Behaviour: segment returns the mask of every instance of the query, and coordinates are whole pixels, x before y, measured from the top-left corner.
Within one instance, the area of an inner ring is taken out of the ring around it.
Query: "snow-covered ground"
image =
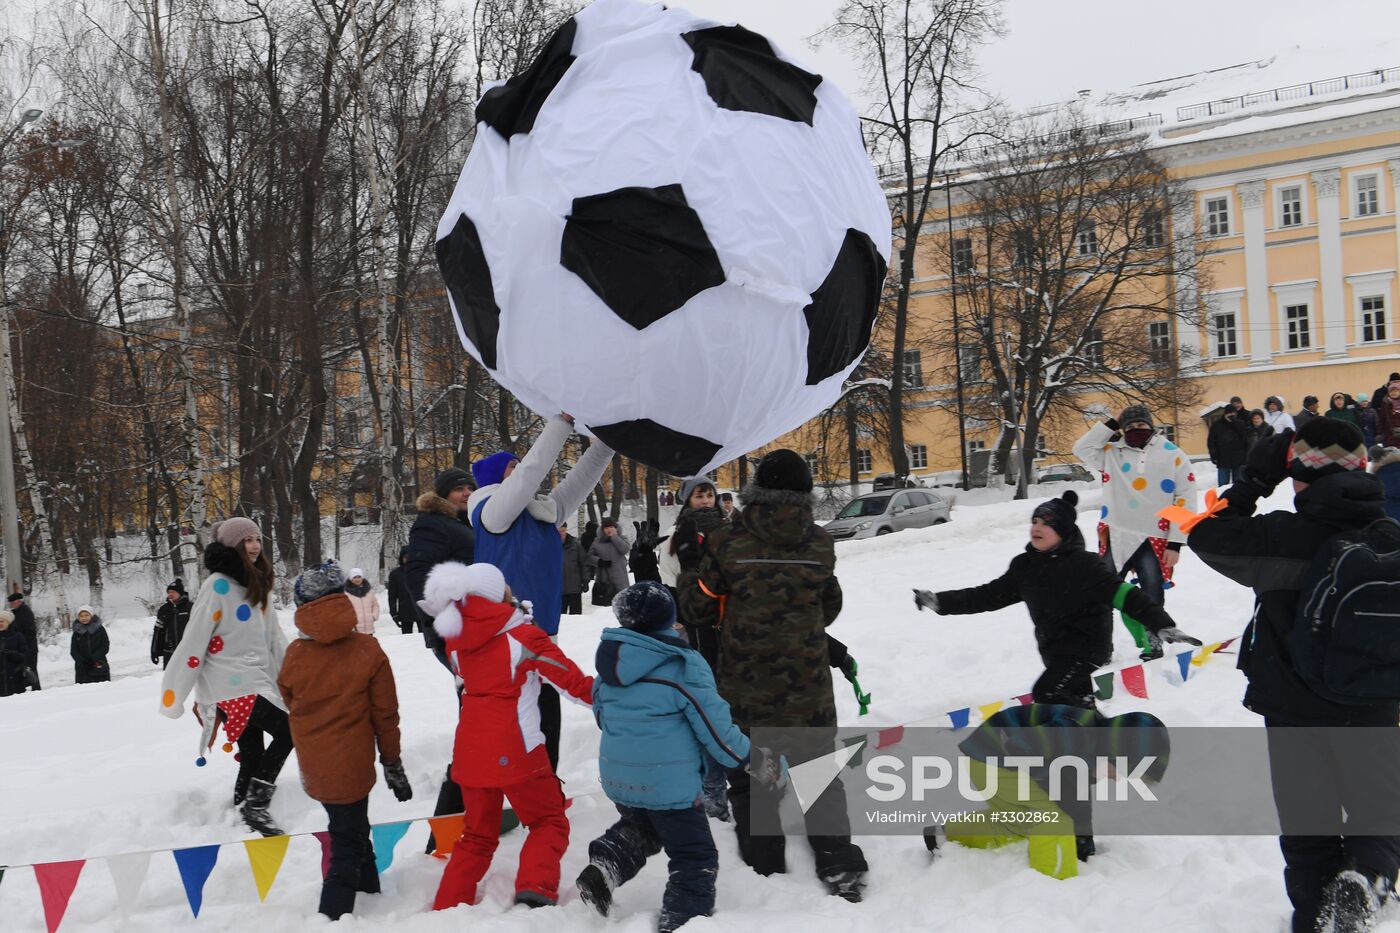
[[[40,667],[47,690],[0,700],[0,866],[86,858],[63,930],[170,929],[297,931],[318,925],[320,844],[310,835],[292,838],[279,877],[261,906],[240,840],[249,838],[230,805],[233,758],[216,750],[205,768],[194,767],[198,732],[191,716],[174,722],[157,715],[158,673],[145,656],[152,619],[119,617],[111,621],[115,682],[74,687],[65,648],[46,648]],[[789,840],[789,875],[761,878],[742,865],[730,826],[712,823],[721,855],[717,913],[686,930],[836,931],[845,929],[995,931],[1281,931],[1288,913],[1276,841],[1269,837],[1106,837],[1078,878],[1058,882],[1031,871],[1023,850],[977,851],[947,846],[933,862],[916,836],[862,839],[871,867],[865,903],[854,906],[826,895],[813,875],[811,854],[801,840]],[[1021,606],[973,617],[938,617],[914,611],[910,587],[944,588],[975,584],[999,574],[1023,543],[1031,503],[959,504],[949,525],[838,545],[846,609],[833,630],[850,644],[875,703],[860,725],[877,726],[914,722],[1026,692],[1040,669],[1028,620]],[[564,861],[560,906],[533,912],[509,906],[521,831],[504,837],[479,905],[433,914],[428,908],[444,864],[421,853],[428,825],[417,822],[397,847],[380,896],[361,896],[350,928],[430,930],[612,930],[635,933],[652,930],[667,872],[660,856],[618,894],[613,918],[604,921],[579,899],[571,881],[586,862],[586,843],[608,825],[614,811],[597,792],[597,731],[587,710],[565,703],[561,774],[572,797],[572,844]],[[385,618],[378,633],[397,673],[406,762],[417,796],[399,804],[381,783],[370,796],[372,822],[403,820],[430,815],[456,726],[451,682],[416,636],[401,636]],[[1153,671],[1147,701],[1118,692],[1105,711],[1150,710],[1172,725],[1259,725],[1239,704],[1244,685],[1228,654],[1207,662],[1182,686]],[[1180,625],[1209,642],[1238,635],[1250,611],[1251,595],[1209,571],[1187,552],[1167,604]],[[7,869],[0,885],[0,929],[44,930],[39,890],[31,868]],[[325,830],[324,812],[299,787],[295,756],[283,773],[272,813],[292,834]],[[193,920],[170,848],[225,843],[206,886],[200,918]],[[106,855],[157,849],[129,916],[122,920]],[[560,644],[587,670],[610,612],[592,609],[582,617],[565,617]],[[1091,536],[1097,511],[1097,492],[1083,490],[1081,527]],[[837,697],[843,723],[858,723],[852,692],[838,681]],[[1114,666],[1130,664],[1135,652],[1120,628]],[[1273,504],[1289,506],[1282,491]]]

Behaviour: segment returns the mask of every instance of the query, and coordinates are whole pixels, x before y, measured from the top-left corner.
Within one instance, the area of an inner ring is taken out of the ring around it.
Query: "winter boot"
[[[264,836],[284,835],[273,821],[268,808],[276,788],[274,784],[254,777],[249,784],[247,795],[241,810],[245,824],[254,831]]]
[[[589,863],[577,878],[576,884],[582,900],[591,906],[602,916],[608,916],[612,903],[612,892],[614,885],[611,873],[596,863]]]
[[[557,899],[533,890],[521,890],[515,895],[514,903],[518,905],[524,905],[532,909],[553,906],[557,903]]]
[[[926,826],[923,831],[923,838],[925,846],[931,855],[936,857],[940,846],[936,826]]]
[[[1077,835],[1075,838],[1077,860],[1081,862],[1087,862],[1090,858],[1096,854],[1096,845],[1093,835]]]
[[[372,853],[367,860],[362,863],[356,887],[357,892],[372,894],[381,894],[381,888],[380,877]]]
[[[854,871],[846,871],[822,877],[823,883],[827,886],[829,893],[852,903],[858,903],[862,902],[863,873]]]
[[[1362,933],[1373,929],[1379,910],[1393,891],[1393,882],[1387,878],[1371,878],[1359,871],[1345,870],[1338,874],[1324,889],[1317,927],[1319,933]]]
[[[692,916],[675,914],[662,908],[658,918],[657,929],[658,933],[672,933],[682,927]]]

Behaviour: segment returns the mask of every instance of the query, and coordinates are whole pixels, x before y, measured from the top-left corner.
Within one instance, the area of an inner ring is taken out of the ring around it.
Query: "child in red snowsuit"
[[[561,786],[548,760],[537,701],[542,675],[563,694],[591,706],[593,678],[586,675],[513,603],[501,571],[492,565],[449,562],[436,566],[427,579],[421,606],[435,617],[434,627],[444,639],[447,653],[464,684],[451,775],[462,790],[465,814],[462,834],[453,849],[434,901],[435,911],[473,902],[497,846],[504,798],[528,830],[516,878],[516,902],[535,907],[556,904],[561,859],[567,848],[569,832]]]

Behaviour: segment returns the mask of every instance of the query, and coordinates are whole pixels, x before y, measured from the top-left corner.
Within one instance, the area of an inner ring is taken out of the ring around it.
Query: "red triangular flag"
[[[330,844],[330,836],[328,831],[312,833],[320,841],[322,852],[321,871],[323,880],[328,873],[331,855]]]
[[[877,750],[892,746],[898,743],[903,739],[904,727],[900,725],[883,730],[878,733],[876,746]]]
[[[1136,665],[1131,667],[1123,669],[1121,673],[1124,686],[1128,693],[1136,697],[1147,699],[1148,695],[1145,680],[1144,669],[1142,665]]]
[[[33,866],[40,891],[48,932],[53,933],[59,927],[74,890],[85,860],[77,860],[42,864],[37,864]]]
[[[1030,693],[1016,697],[1017,701],[1023,706],[1032,704],[1034,701],[1034,696]]]

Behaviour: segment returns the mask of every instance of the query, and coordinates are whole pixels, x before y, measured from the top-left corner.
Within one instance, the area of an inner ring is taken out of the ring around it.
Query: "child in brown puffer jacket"
[[[388,659],[375,637],[355,632],[358,615],[345,589],[345,573],[333,559],[307,569],[295,580],[296,624],[302,636],[289,646],[277,682],[286,705],[306,794],[321,802],[329,816],[330,864],[323,883],[319,912],[334,920],[353,910],[356,892],[379,893],[380,887],[367,812],[368,795],[375,782],[374,753],[377,742],[386,782],[400,802],[413,796],[401,761],[398,708],[394,678]]]

